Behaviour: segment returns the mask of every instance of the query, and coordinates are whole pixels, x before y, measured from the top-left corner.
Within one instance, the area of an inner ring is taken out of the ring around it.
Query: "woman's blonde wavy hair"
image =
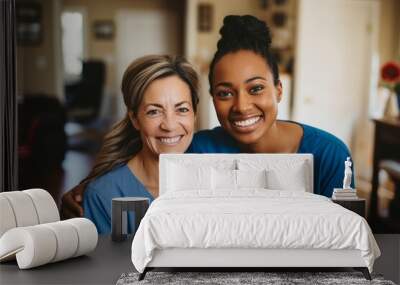
[[[183,58],[178,56],[158,55],[149,55],[137,59],[130,64],[123,75],[121,89],[127,111],[125,117],[113,126],[111,130],[105,135],[101,149],[95,160],[95,164],[92,170],[86,178],[80,183],[85,186],[98,177],[106,173],[117,166],[127,162],[136,154],[140,151],[142,144],[139,132],[133,127],[128,114],[128,110],[136,114],[141,103],[146,89],[153,81],[170,76],[177,76],[187,83],[191,92],[191,98],[194,111],[196,113],[198,101],[198,78],[197,74],[191,65]]]

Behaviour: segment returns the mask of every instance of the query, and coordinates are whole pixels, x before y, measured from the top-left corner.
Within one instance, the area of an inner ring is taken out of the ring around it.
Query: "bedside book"
[[[358,199],[356,189],[347,189],[335,188],[333,192],[332,199],[341,200],[356,200]]]

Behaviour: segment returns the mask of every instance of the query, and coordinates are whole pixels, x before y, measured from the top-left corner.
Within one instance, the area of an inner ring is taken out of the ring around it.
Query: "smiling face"
[[[189,146],[193,136],[195,116],[191,98],[191,94],[189,86],[181,79],[177,76],[169,76],[165,78],[155,80],[149,85],[144,94],[143,99],[138,108],[137,114],[129,113],[132,122],[134,126],[140,133],[143,144],[143,149],[144,153],[157,156],[161,153],[183,153]]]
[[[255,143],[259,143],[261,138],[266,138],[271,127],[275,124],[277,115],[277,105],[281,98],[282,92],[281,84],[275,86],[273,80],[273,75],[269,67],[266,63],[263,57],[251,51],[243,50],[226,54],[215,64],[212,91],[213,99],[218,118],[223,128],[239,142],[246,145]]]

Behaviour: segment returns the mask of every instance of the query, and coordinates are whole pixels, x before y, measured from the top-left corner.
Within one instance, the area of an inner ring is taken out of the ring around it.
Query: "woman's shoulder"
[[[303,136],[300,148],[301,152],[305,152],[312,153],[320,151],[333,150],[341,152],[349,153],[349,150],[345,143],[338,137],[324,130],[308,125],[304,124],[300,124],[303,128]]]
[[[127,174],[127,172],[128,168],[126,164],[122,164],[113,168],[113,169],[98,177],[89,184],[90,185],[95,186],[99,184],[109,183],[112,182],[116,182],[122,177]]]
[[[344,166],[344,161],[346,161],[347,157],[352,157],[349,149],[341,139],[334,135],[328,132],[312,126],[301,124],[304,130],[303,139],[300,152],[303,153],[312,153],[314,160],[314,193],[321,194],[331,198],[333,189],[340,187],[343,180]],[[352,187],[354,187],[354,175],[353,178]]]
[[[220,126],[218,126],[212,129],[206,129],[195,132],[194,139],[201,140],[207,140],[212,139],[218,137],[225,137],[230,135]]]
[[[102,175],[98,177],[89,183],[85,191],[86,195],[96,194],[101,195],[102,192],[107,191],[108,193],[112,192],[115,188],[120,188],[121,183],[124,183],[130,177],[128,176],[133,176],[126,164],[118,166]]]
[[[349,149],[343,141],[334,135],[326,131],[308,125],[302,124],[304,132],[302,141],[298,153],[309,153],[313,154],[314,162],[317,169],[321,168],[321,173],[329,173],[332,171],[339,175],[341,178],[342,171],[340,170],[337,173],[337,169],[340,169],[347,157],[352,157]]]
[[[148,197],[152,201],[153,198],[146,188],[139,179],[128,166],[127,164],[122,164],[124,165],[119,166],[90,182],[86,188],[84,194],[84,199],[95,201],[102,201],[105,203],[109,203],[112,198],[119,197]]]
[[[237,143],[221,126],[210,129],[197,131],[194,136],[191,144],[187,152],[192,153],[235,153],[239,152],[239,147]]]

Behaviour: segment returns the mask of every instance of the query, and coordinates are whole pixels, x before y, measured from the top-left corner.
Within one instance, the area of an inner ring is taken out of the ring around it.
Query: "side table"
[[[149,206],[149,199],[142,197],[122,197],[118,198],[112,198],[112,241],[124,241],[127,237],[127,212],[132,210],[135,214],[135,231],[136,231]]]
[[[361,198],[356,199],[350,200],[332,199],[332,203],[333,202],[340,205],[345,208],[358,214],[364,218],[365,218],[366,210],[366,200]]]

